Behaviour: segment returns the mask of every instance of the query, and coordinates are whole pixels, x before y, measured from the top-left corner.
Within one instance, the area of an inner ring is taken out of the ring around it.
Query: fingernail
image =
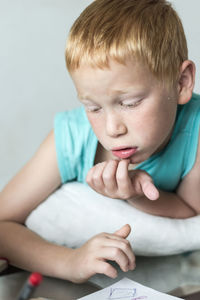
[[[136,268],[136,265],[137,264],[133,263],[130,269],[133,270]]]
[[[124,267],[124,272],[128,272],[129,270],[129,266],[125,266],[127,267]]]

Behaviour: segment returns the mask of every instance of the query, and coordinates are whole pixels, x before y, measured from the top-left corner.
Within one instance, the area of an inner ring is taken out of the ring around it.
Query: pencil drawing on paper
[[[130,299],[135,296],[136,292],[136,289],[134,288],[111,288],[110,291],[109,298],[107,299],[119,299],[126,298]]]
[[[135,299],[135,297],[130,300],[137,300],[148,299],[148,297],[146,296],[141,296],[137,297]]]
[[[110,291],[108,299],[110,300],[119,299],[136,300],[148,299],[147,298],[147,296],[136,296],[136,288],[111,288]]]

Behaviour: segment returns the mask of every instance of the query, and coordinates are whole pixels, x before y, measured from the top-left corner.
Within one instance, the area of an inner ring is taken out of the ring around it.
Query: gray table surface
[[[91,283],[86,283],[77,285],[70,282],[53,278],[44,277],[42,282],[40,286],[33,292],[32,298],[42,297],[54,300],[71,300],[79,298],[96,291],[100,289],[95,285]],[[15,300],[20,291],[24,284],[24,283],[29,275],[29,273],[25,272],[19,272],[15,273],[0,277],[0,300]]]
[[[112,279],[100,274],[91,278],[90,282],[78,285],[66,281],[53,278],[45,277],[42,283],[35,292],[32,297],[33,298],[41,297],[56,300],[70,300],[77,299],[114,283],[124,277],[127,277],[135,281],[159,291],[171,294],[178,297],[181,297],[200,290],[200,251],[197,251],[178,255],[159,257],[137,257],[136,262],[137,268],[133,271],[125,273],[118,269],[118,276],[116,279]],[[22,287],[29,273],[25,272],[20,272],[7,275],[0,276],[0,300],[15,300],[17,295]]]

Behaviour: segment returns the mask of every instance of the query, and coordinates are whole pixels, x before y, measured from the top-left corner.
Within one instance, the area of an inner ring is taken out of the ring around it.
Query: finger
[[[129,198],[131,195],[132,186],[128,171],[129,160],[124,160],[126,159],[122,160],[118,163],[118,167],[116,173],[116,178],[117,182],[118,190],[121,195],[122,198],[125,199]]]
[[[125,240],[123,239],[127,238],[131,231],[131,228],[129,224],[126,224],[123,226],[112,234],[113,233],[101,233],[100,235],[103,237],[110,238],[114,238],[118,240]]]
[[[110,247],[103,247],[101,250],[101,257],[102,257],[107,260],[115,261],[119,266],[122,271],[127,272],[129,269],[129,260],[127,255],[118,247],[112,247],[108,246]]]
[[[97,191],[102,190],[104,189],[104,185],[102,177],[102,173],[104,168],[105,168],[106,162],[103,162],[96,165],[92,168],[89,171],[86,178],[86,182],[94,189]]]
[[[153,200],[157,200],[159,197],[159,192],[157,188],[155,186],[151,180],[146,181],[141,183],[142,190],[144,194],[148,199]]]
[[[106,262],[102,260],[97,260],[94,265],[94,273],[104,274],[105,275],[112,278],[116,278],[117,277],[117,273],[116,269],[107,262]]]
[[[104,189],[104,184],[102,176],[104,169],[107,163],[108,162],[104,162],[97,164],[94,169],[92,176],[92,180],[94,185],[97,189],[99,188]]]
[[[121,253],[126,256],[126,262],[125,267],[129,269],[134,269],[135,265],[135,256],[133,252],[130,244],[128,240],[124,239],[123,240],[119,240],[112,238],[114,239],[110,239],[105,242],[104,245],[106,247],[118,249],[122,251]]]
[[[137,195],[145,195],[148,199],[153,200],[157,200],[159,197],[159,192],[157,188],[156,188],[150,175],[146,172],[142,170],[136,170],[131,172],[131,178],[133,187],[136,192]]]
[[[127,224],[125,225],[118,230],[114,232],[116,233],[113,233],[123,238],[127,238],[131,231],[131,228],[129,224]]]
[[[104,232],[99,234],[95,237],[98,237],[97,241],[98,240],[102,242],[100,243],[102,243],[103,238],[105,242],[105,239],[114,239],[119,241],[123,241],[126,239],[122,237],[121,236],[116,234],[117,233],[104,233]]]
[[[90,185],[92,181],[92,175],[94,171],[94,167],[92,167],[88,172],[86,176],[86,182]]]
[[[116,192],[117,188],[116,176],[116,172],[118,164],[118,161],[114,160],[110,160],[106,165],[103,171],[103,172],[102,176],[105,188],[108,193],[112,193]]]
[[[135,256],[133,252],[130,244],[128,240],[125,239],[118,235],[114,234],[105,233],[101,233],[95,238],[97,239],[93,239],[93,242],[96,244],[94,245],[97,249],[97,247],[105,247],[110,248],[114,248],[122,251],[128,260],[125,265],[126,265],[126,270],[128,269],[133,270],[135,267]],[[101,249],[101,257],[104,258],[112,260],[110,256],[109,257],[104,255],[107,255]],[[126,227],[126,231],[128,231],[130,227],[129,225],[127,225],[123,226],[124,230]],[[125,272],[125,269],[123,269],[124,270]]]

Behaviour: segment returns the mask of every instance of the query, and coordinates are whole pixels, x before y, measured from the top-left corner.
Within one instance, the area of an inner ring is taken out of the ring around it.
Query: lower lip
[[[113,150],[112,153],[114,156],[124,159],[131,157],[137,150],[137,148],[127,148],[125,149],[117,150]]]

